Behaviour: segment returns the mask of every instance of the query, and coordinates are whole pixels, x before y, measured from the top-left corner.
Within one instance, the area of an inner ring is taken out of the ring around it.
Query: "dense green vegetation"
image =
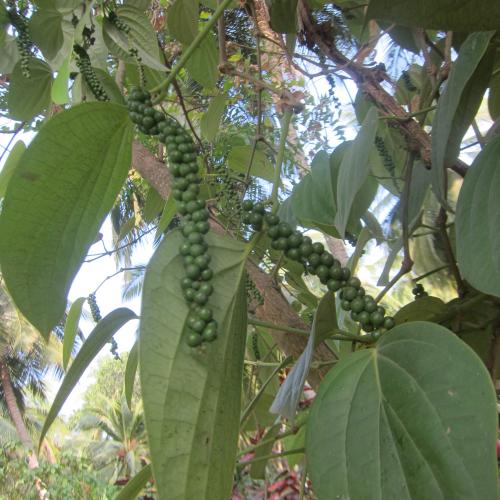
[[[0,183],[0,498],[141,498],[213,500],[259,498],[413,500],[497,498],[497,402],[500,326],[500,75],[500,8],[497,1],[253,0],[239,4],[231,0],[138,0],[82,2],[74,0],[0,0],[0,96],[2,145]],[[111,256],[117,264],[106,276],[89,276],[90,289],[71,302],[67,296],[83,263]],[[116,276],[124,277],[123,302],[140,295],[141,314],[123,306],[101,315],[108,305],[100,287]],[[107,343],[112,354],[101,358],[78,409],[62,417],[63,404]],[[134,319],[140,324],[130,353],[121,353],[114,334]],[[142,242],[154,252],[148,262],[139,262]],[[55,380],[59,388],[53,398],[48,395],[47,380]]]

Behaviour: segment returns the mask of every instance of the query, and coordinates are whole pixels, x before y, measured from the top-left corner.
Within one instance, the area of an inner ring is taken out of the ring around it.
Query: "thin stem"
[[[456,283],[458,294],[460,298],[464,297],[466,290],[466,286],[461,276],[460,271],[457,265],[456,260],[449,236],[446,228],[447,216],[446,210],[442,207],[441,208],[437,219],[437,223],[444,245],[444,251]]]
[[[145,266],[139,266],[135,267],[121,268],[119,270],[103,279],[101,282],[94,291],[94,295],[100,288],[106,282],[119,274],[123,272],[136,270],[141,269],[145,269]]]
[[[309,336],[311,332],[291,327],[284,325],[278,325],[274,324],[251,317],[248,317],[248,324],[255,325],[253,326],[258,326],[271,329],[300,335]]]
[[[406,116],[402,117],[401,116],[391,115],[381,116],[380,119],[383,120],[391,120],[404,121],[409,120],[412,118],[431,111],[435,110],[438,106],[431,106],[424,109],[419,110],[411,113],[406,114]]]
[[[284,451],[280,453],[275,453],[256,458],[248,461],[237,463],[237,468],[241,468],[258,462],[265,461],[272,459],[276,459],[291,455],[299,454],[305,452],[305,448],[297,448],[290,450]]]
[[[286,142],[293,112],[291,108],[287,106],[285,110],[281,125],[281,130],[279,147],[275,167],[275,174],[271,196],[272,204],[272,213],[276,213],[278,211],[279,203],[278,195],[281,178],[281,170],[284,157],[285,154]]]
[[[449,267],[449,264],[446,264],[423,274],[413,279],[414,282],[417,282],[431,275],[441,271]]]
[[[240,427],[242,427],[244,423],[250,415],[253,410],[257,404],[260,398],[269,384],[272,380],[279,372],[282,369],[286,366],[292,363],[293,357],[289,356],[283,360],[280,365],[276,367],[270,375],[264,382],[255,396],[245,409],[242,414],[240,418]]]
[[[282,433],[278,434],[272,438],[263,440],[247,448],[238,453],[238,457],[245,455],[254,451],[261,447],[262,447],[272,442],[278,441],[282,439],[291,435],[295,435],[298,431],[307,421],[305,418],[301,423],[299,423],[291,429]]]
[[[160,84],[151,90],[151,93],[155,93],[167,89],[179,72],[185,65],[186,63],[200,45],[207,35],[211,32],[212,28],[217,22],[220,16],[223,15],[225,9],[231,4],[233,0],[223,0],[218,6],[211,17],[186,50],[182,54],[179,60],[172,69],[165,81]],[[153,102],[156,103],[161,99],[161,95]]]

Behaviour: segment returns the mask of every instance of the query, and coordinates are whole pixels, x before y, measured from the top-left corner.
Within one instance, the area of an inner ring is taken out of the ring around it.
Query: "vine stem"
[[[270,329],[283,331],[300,335],[309,336],[310,332],[308,331],[283,325],[278,325],[274,324],[264,321],[258,320],[257,318],[249,317],[247,323],[255,326],[259,326]]]
[[[256,458],[248,461],[242,462],[237,463],[237,468],[245,467],[245,466],[249,465],[263,461],[267,461],[267,460],[280,458],[291,455],[299,454],[305,452],[305,448],[301,447],[303,448],[298,448],[290,450],[285,451],[280,453],[275,453]]]
[[[299,430],[306,422],[308,420],[304,420],[303,422],[296,424],[293,428],[289,430],[276,435],[275,437],[269,439],[265,439],[259,442],[254,445],[250,446],[239,452],[237,456],[240,457],[255,451],[259,448],[271,443],[271,442],[275,442],[280,440],[291,435],[295,435]]]
[[[281,125],[281,130],[279,147],[275,167],[275,173],[271,197],[272,203],[272,212],[273,214],[277,213],[279,204],[278,194],[281,177],[281,170],[286,147],[286,142],[293,112],[290,107],[286,106],[285,109]]]
[[[179,72],[185,65],[186,63],[217,22],[219,18],[223,15],[225,9],[231,4],[233,0],[223,0],[218,6],[211,17],[186,50],[184,51],[176,65],[173,67],[165,81],[160,84],[151,90],[151,93],[155,93],[167,89]],[[155,105],[161,100],[161,95],[154,100]]]

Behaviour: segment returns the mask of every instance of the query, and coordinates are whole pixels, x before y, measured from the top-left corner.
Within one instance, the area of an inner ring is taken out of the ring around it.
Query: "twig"
[[[137,267],[124,268],[120,268],[119,270],[103,279],[94,291],[93,293],[96,294],[103,284],[114,277],[123,272],[141,269],[145,269],[145,266],[135,266]]]
[[[138,241],[144,236],[157,229],[157,226],[153,226],[145,231],[129,242],[123,245],[112,250],[108,250],[104,252],[97,254],[90,254],[86,257],[95,257],[83,262],[86,263],[92,262],[100,258],[111,255],[129,246],[134,244]]]
[[[20,131],[21,131],[25,124],[25,122],[22,122],[18,128],[11,132],[13,134],[11,138],[10,138],[1,155],[0,156],[0,162],[1,162],[5,154],[9,149],[15,138]]]
[[[224,65],[227,61],[226,43],[225,38],[225,24],[224,17],[222,14],[217,21],[218,26],[217,27],[218,35],[219,57],[219,64]],[[223,0],[217,0],[217,5],[220,6]]]
[[[151,93],[160,92],[163,90],[167,89],[179,72],[185,65],[195,51],[200,45],[207,35],[211,32],[212,28],[218,20],[223,14],[225,9],[230,5],[233,0],[223,0],[218,6],[211,17],[186,50],[182,54],[179,60],[172,69],[165,81],[160,84],[150,91]],[[160,95],[153,101],[156,103],[161,101],[162,96]]]

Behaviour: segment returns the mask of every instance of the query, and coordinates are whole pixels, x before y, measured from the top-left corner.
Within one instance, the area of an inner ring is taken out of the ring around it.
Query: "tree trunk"
[[[32,469],[38,467],[38,460],[34,452],[34,446],[25,424],[23,417],[19,408],[12,384],[8,367],[5,362],[0,361],[0,379],[5,399],[6,405],[19,437],[22,443],[29,451],[29,467]]]

